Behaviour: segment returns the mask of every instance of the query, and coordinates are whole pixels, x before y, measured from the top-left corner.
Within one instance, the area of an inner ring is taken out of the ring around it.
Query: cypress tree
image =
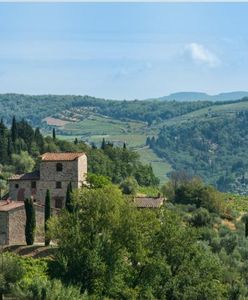
[[[35,141],[37,146],[38,146],[40,154],[41,153],[43,153],[44,149],[44,140],[39,128],[36,128],[34,134],[34,139]]]
[[[126,142],[124,142],[123,145],[123,149],[126,149]]]
[[[101,146],[101,148],[103,151],[106,147],[106,143],[104,138],[103,138]]]
[[[34,206],[33,201],[32,199],[26,199],[24,202],[25,205],[26,219],[25,233],[26,241],[27,245],[33,245],[35,237],[36,218],[35,217],[35,210]]]
[[[244,222],[245,226],[245,236],[247,239],[248,235],[248,214],[244,214],[242,217],[242,221]]]
[[[53,130],[52,135],[54,141],[56,138],[56,132],[54,127]]]
[[[91,144],[92,149],[97,149],[97,147],[95,143],[93,141]]]
[[[7,129],[3,123],[1,121],[0,126],[0,163],[4,164],[8,161],[7,146],[7,141],[8,143],[7,136]]]
[[[17,137],[17,126],[15,116],[14,116],[12,120],[11,132],[11,136],[13,144],[15,144]]]
[[[74,143],[76,146],[78,144],[78,140],[79,139],[75,138]]]
[[[8,141],[7,148],[7,150],[8,160],[10,164],[12,160],[12,155],[14,151],[13,150],[13,144],[10,136],[9,135],[7,139]]]
[[[147,137],[146,141],[146,145],[149,146],[150,146],[151,141],[150,137]]]
[[[66,208],[69,212],[73,212],[72,196],[72,183],[70,182],[67,187],[66,198],[65,206]]]
[[[45,204],[44,217],[45,225],[44,223],[45,233],[45,246],[49,246],[50,242],[50,239],[48,235],[48,227],[47,223],[51,216],[51,204],[50,191],[48,190],[46,191]]]

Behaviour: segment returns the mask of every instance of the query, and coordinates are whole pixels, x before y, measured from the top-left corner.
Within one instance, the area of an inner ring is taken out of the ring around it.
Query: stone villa
[[[52,203],[51,203],[53,214],[57,213],[58,209],[63,208],[65,204],[66,193],[69,182],[71,182],[73,188],[80,188],[85,181],[87,173],[87,156],[83,153],[46,153],[41,156],[40,166],[39,170],[29,173],[12,176],[9,180],[9,195],[4,201],[0,201],[0,244],[25,244],[25,228],[26,216],[24,206],[24,200],[31,197],[34,201],[36,214],[36,233],[35,242],[43,242],[44,238],[44,207],[45,197],[47,189],[50,189]]]
[[[69,182],[71,182],[74,189],[82,187],[86,180],[87,170],[87,156],[83,153],[44,153],[41,157],[39,170],[29,173],[19,175],[15,175],[9,178],[9,196],[4,200],[0,201],[0,244],[25,244],[25,227],[26,217],[24,205],[25,198],[33,198],[36,215],[36,235],[35,242],[44,242],[44,206],[46,191],[50,190],[53,214],[56,213],[65,206],[66,193]],[[140,209],[144,208],[153,209],[159,208],[165,200],[159,196],[157,198],[145,197],[138,197],[134,199],[135,206]]]
[[[15,175],[9,178],[9,200],[23,201],[27,198],[33,198],[34,202],[43,205],[45,200],[46,191],[49,189],[51,194],[52,207],[59,208],[64,207],[67,187],[70,181],[73,188],[80,188],[86,179],[87,169],[87,156],[83,153],[46,153],[41,156],[40,167],[38,171],[19,175]]]

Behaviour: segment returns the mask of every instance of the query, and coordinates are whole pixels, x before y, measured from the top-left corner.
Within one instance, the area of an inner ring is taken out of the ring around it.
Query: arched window
[[[56,167],[57,172],[63,171],[63,167],[62,163],[58,163],[57,162]]]

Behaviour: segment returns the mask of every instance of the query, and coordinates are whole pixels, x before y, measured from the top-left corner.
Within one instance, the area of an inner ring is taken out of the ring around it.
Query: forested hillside
[[[206,181],[217,186],[219,190],[244,194],[248,194],[247,185],[247,128],[248,97],[235,101],[187,101],[149,100],[119,101],[100,99],[88,96],[61,96],[55,95],[35,96],[12,94],[0,95],[0,115],[7,127],[11,126],[13,112],[19,122],[23,118],[33,126],[39,127],[44,135],[50,135],[54,127],[59,138],[72,141],[76,139],[89,145],[93,143],[99,147],[103,138],[121,148],[124,142],[128,148],[140,153],[142,161],[152,166],[156,175],[162,183],[167,180],[171,171],[184,169],[193,174],[201,177]]]
[[[160,132],[157,139],[148,139],[149,144],[159,156],[163,157],[172,164],[173,168],[178,170],[184,169],[192,174],[200,176],[206,181],[217,186],[219,190],[244,194],[248,194],[248,154],[247,150],[248,144],[248,110],[232,113],[224,114],[209,114],[190,121],[164,127]]]
[[[93,112],[119,119],[130,119],[144,121],[150,124],[154,121],[165,120],[177,116],[205,107],[212,105],[211,101],[207,102],[199,101],[178,103],[174,101],[168,101],[162,102],[157,100],[141,101],[118,101],[101,99],[88,96],[76,96],[68,95],[64,96],[54,95],[44,95],[36,96],[13,94],[2,94],[0,97],[0,117],[5,119],[7,123],[10,123],[14,112],[17,119],[24,118],[32,124],[30,125],[41,125],[43,119],[50,116],[56,116],[61,117],[65,111],[69,111],[69,117],[73,118],[76,110],[73,115],[73,109],[87,108],[91,113]]]

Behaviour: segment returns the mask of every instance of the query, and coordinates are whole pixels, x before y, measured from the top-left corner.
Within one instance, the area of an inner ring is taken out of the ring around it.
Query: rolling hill
[[[248,92],[246,91],[234,91],[236,92],[232,92],[222,93],[214,95],[210,95],[206,93],[198,92],[183,92],[173,93],[167,96],[165,96],[158,99],[162,100],[171,100],[180,101],[229,101],[241,99],[245,97],[248,97]]]
[[[169,101],[165,100],[119,101],[100,99],[88,96],[59,96],[55,95],[37,96],[32,96],[13,94],[0,95],[0,116],[10,125],[13,114],[19,119],[24,118],[34,126],[39,126],[45,134],[50,134],[52,128],[56,128],[57,136],[63,139],[81,139],[89,143],[100,145],[103,138],[121,146],[125,142],[128,146],[139,153],[143,162],[151,163],[156,174],[160,179],[162,183],[168,179],[168,174],[173,170],[180,170],[185,169],[192,174],[201,176],[207,181],[215,185],[221,190],[243,194],[247,194],[247,169],[248,163],[247,150],[247,129],[246,119],[248,108],[248,98],[235,101]]]

